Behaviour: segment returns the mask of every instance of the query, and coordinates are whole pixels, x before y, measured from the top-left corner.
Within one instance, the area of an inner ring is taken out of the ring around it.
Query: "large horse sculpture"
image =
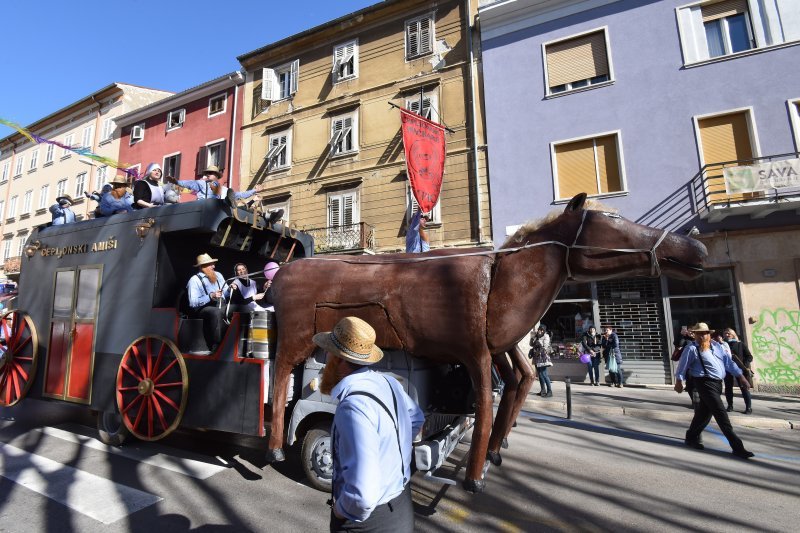
[[[476,396],[475,422],[464,486],[467,491],[480,492],[486,484],[482,478],[485,458],[500,464],[499,450],[532,384],[532,369],[517,345],[544,314],[566,280],[587,281],[626,277],[667,275],[688,280],[699,275],[706,248],[693,239],[630,222],[613,213],[583,208],[587,195],[579,194],[570,201],[563,213],[542,223],[540,227],[523,227],[497,251],[477,249],[438,250],[423,254],[391,254],[376,256],[346,256],[303,259],[284,266],[277,275],[274,288],[278,341],[274,373],[275,383],[267,461],[283,461],[284,423],[287,385],[292,369],[313,353],[312,336],[319,331],[330,330],[339,318],[352,314],[366,320],[376,329],[378,346],[441,362],[463,364],[469,373]],[[491,363],[497,363],[506,384],[493,428]]]

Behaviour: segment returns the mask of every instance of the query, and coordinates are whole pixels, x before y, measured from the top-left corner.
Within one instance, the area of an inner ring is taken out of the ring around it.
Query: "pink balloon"
[[[277,263],[273,262],[268,262],[265,266],[263,271],[264,275],[267,280],[272,280],[280,267]]]

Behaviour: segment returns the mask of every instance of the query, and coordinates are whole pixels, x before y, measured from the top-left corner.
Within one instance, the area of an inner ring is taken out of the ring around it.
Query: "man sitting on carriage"
[[[190,278],[187,285],[188,298],[192,316],[203,320],[203,331],[206,343],[211,353],[215,352],[223,337],[225,330],[225,310],[221,307],[226,295],[230,293],[230,288],[222,276],[218,275],[215,269],[215,264],[218,260],[213,258],[205,252],[197,257],[197,262],[194,266],[199,268],[199,272]]]

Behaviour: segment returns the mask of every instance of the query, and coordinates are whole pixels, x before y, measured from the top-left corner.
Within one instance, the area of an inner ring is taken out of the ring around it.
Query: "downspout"
[[[234,98],[232,114],[232,120],[230,137],[229,174],[230,178],[229,182],[232,188],[234,188],[233,179],[233,167],[234,161],[235,139],[238,104],[238,97],[239,83],[242,79],[242,73],[238,70],[235,74],[228,77],[233,81],[236,76],[236,83],[234,86]],[[240,184],[238,179],[235,185],[235,189],[240,189]]]
[[[476,117],[477,113],[476,109],[473,68],[474,60],[474,55],[472,35],[472,21],[471,0],[465,0],[466,8],[465,31],[466,29],[467,44],[469,51],[469,68],[468,72],[469,84],[469,94],[472,108],[471,113],[471,128],[473,160],[473,173],[475,185],[477,220],[477,240],[479,245],[483,240],[482,210],[481,195],[481,188],[479,180],[477,128]]]

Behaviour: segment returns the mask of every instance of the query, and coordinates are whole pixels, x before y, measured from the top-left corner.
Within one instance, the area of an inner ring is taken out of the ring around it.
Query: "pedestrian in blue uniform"
[[[375,344],[376,332],[367,322],[355,317],[345,317],[336,324],[332,332],[317,333],[312,340],[327,352],[328,356],[319,390],[338,400],[331,432],[333,455],[333,469],[330,531],[389,532],[412,532],[414,528],[414,515],[410,489],[412,442],[422,426],[425,415],[394,378],[372,371],[368,366],[381,360],[384,354]]]
[[[705,448],[702,442],[702,432],[713,416],[736,456],[745,459],[753,457],[753,453],[745,449],[741,439],[735,434],[721,399],[723,380],[727,371],[738,379],[740,386],[744,389],[749,389],[749,385],[741,370],[733,361],[727,351],[719,344],[711,340],[712,331],[706,323],[701,322],[689,329],[695,334],[695,341],[684,348],[675,373],[676,380],[674,388],[679,394],[683,389],[683,383],[687,375],[691,375],[699,398],[691,424],[685,435],[685,444],[690,447],[701,450]]]
[[[57,203],[50,206],[49,210],[52,216],[52,225],[62,225],[76,222],[76,215],[71,209],[71,205],[74,203],[72,198],[66,194],[55,199]]]

